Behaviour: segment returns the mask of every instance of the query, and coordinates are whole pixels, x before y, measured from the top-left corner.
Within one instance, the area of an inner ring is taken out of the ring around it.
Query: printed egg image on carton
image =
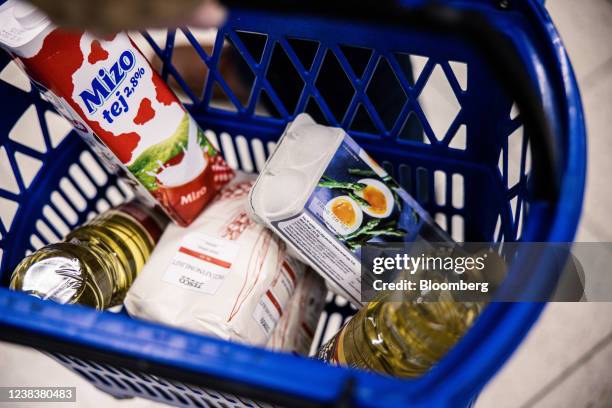
[[[426,211],[361,148],[343,129],[318,125],[308,114],[300,114],[288,126],[250,193],[249,208],[252,217],[277,232],[295,253],[326,279],[331,290],[347,298],[355,305],[361,305],[360,284],[361,270],[360,255],[361,247],[367,243],[380,242],[413,242],[425,235],[429,241],[451,241],[446,233],[437,226]]]

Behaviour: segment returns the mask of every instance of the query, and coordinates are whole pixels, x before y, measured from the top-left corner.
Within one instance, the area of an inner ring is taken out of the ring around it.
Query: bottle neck
[[[159,240],[163,232],[169,221],[168,217],[156,206],[155,207],[151,207],[136,201],[130,201],[119,206],[114,210],[130,218],[141,227],[148,237],[152,246],[154,246]]]

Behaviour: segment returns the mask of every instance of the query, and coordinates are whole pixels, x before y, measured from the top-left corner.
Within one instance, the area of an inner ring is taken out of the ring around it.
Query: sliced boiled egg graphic
[[[378,180],[370,178],[365,178],[357,181],[367,186],[357,194],[366,201],[369,205],[361,204],[361,207],[366,214],[376,218],[385,218],[391,215],[395,204],[393,195],[390,189],[382,182]]]
[[[327,202],[323,215],[326,224],[335,232],[339,235],[344,236],[356,231],[361,225],[363,218],[363,214],[362,210],[356,202],[350,197],[345,195],[334,198]]]

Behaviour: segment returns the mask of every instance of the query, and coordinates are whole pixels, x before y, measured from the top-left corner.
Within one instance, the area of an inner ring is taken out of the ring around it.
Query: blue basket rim
[[[249,354],[254,353],[266,364],[277,363],[281,368],[287,361],[284,356],[243,346],[223,343],[204,337],[152,324],[133,321],[125,317],[78,308],[45,303],[1,288],[0,293],[0,308],[16,313],[0,316],[2,326],[20,327],[23,323],[19,320],[28,314],[48,318],[73,315],[79,322],[102,324],[109,327],[109,332],[99,331],[85,332],[79,324],[69,327],[47,324],[42,318],[36,321],[38,333],[88,344],[94,348],[107,348],[136,358],[191,368],[195,371],[212,372],[249,383],[285,389],[322,401],[332,399],[338,394],[349,375],[356,377],[355,396],[363,405],[372,405],[383,401],[390,406],[394,403],[405,403],[409,391],[419,392],[427,390],[427,394],[445,388],[446,397],[461,400],[481,387],[501,365],[520,342],[544,307],[544,303],[492,304],[481,316],[474,327],[496,327],[495,336],[484,331],[485,336],[475,334],[483,330],[471,330],[449,354],[430,372],[417,380],[405,381],[365,373],[338,369],[296,359],[294,368],[311,372],[308,380],[316,380],[322,387],[313,391],[307,381],[297,383],[293,380],[279,382],[279,373],[268,379],[250,370],[244,361],[237,361],[234,368],[225,362],[193,361],[193,354],[179,350],[168,355],[147,354],[161,350],[129,346],[120,335],[116,342],[101,334],[112,334],[111,327],[130,327],[159,332],[160,336],[204,347],[210,345],[232,351],[248,360]],[[531,13],[530,17],[536,21],[548,47],[547,53],[554,54],[555,59],[548,61],[547,68],[562,80],[562,102],[567,115],[566,122],[568,139],[567,164],[561,183],[560,199],[555,209],[542,209],[542,217],[550,219],[549,241],[569,242],[573,240],[581,211],[586,173],[586,133],[578,86],[567,55],[557,32],[545,9],[539,2],[533,0],[527,3]],[[154,345],[154,339],[148,339],[141,344]],[[500,346],[499,340],[503,334],[506,341]],[[451,377],[461,371],[461,379]],[[381,390],[386,390],[386,396],[381,400]],[[36,328],[30,321],[29,329]],[[161,341],[158,345],[163,346],[167,342]],[[496,355],[489,354],[495,348]],[[500,321],[504,329],[500,330]]]

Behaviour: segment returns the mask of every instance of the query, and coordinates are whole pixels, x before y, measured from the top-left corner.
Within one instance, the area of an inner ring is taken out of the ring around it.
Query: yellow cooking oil
[[[438,362],[469,329],[486,305],[485,301],[455,301],[449,292],[440,292],[437,299],[433,301],[413,298],[398,299],[387,294],[383,295],[362,307],[319,351],[318,358],[332,364],[364,369],[399,377],[415,377],[423,374]],[[489,282],[497,286],[505,275],[506,265],[502,258],[494,252],[487,250],[487,260],[485,269],[481,271],[467,270],[462,277],[467,280]],[[438,281],[444,280],[440,275]]]
[[[65,304],[76,303],[102,309],[120,304],[137,275],[149,257],[167,222],[165,216],[158,210],[133,201],[106,212],[70,232],[62,242],[48,245],[36,251],[24,259],[14,270],[10,284],[11,289],[23,291],[31,295]]]
[[[415,377],[429,370],[453,346],[472,324],[483,307],[482,303],[460,303],[451,301],[429,302],[402,302],[378,301],[367,304],[320,350],[319,357],[333,364],[365,369],[400,377]]]

